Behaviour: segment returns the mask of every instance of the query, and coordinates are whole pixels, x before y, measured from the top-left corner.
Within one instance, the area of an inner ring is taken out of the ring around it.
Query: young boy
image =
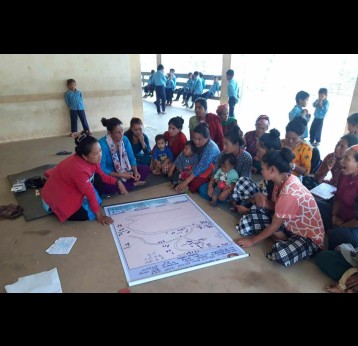
[[[149,96],[153,97],[154,94],[153,93],[155,88],[154,79],[153,81],[153,76],[155,72],[154,70],[151,70],[151,75],[149,77],[147,85],[144,88],[145,96],[144,94],[143,98],[147,98]]]
[[[329,107],[329,103],[327,99],[327,88],[320,88],[318,92],[318,98],[313,104],[314,109],[315,107],[314,118],[310,130],[310,141],[311,145],[315,146],[319,146],[321,141],[321,136],[323,124],[324,119],[327,113]]]
[[[212,197],[212,201],[210,202],[212,207],[217,207],[217,200],[223,201],[227,199],[228,195],[227,194],[227,190],[233,190],[237,181],[239,177],[237,171],[233,168],[236,166],[237,160],[234,154],[226,154],[222,155],[220,164],[221,168],[217,171],[214,177],[214,181],[216,185],[213,192]]]
[[[79,117],[83,127],[83,129],[88,135],[92,134],[89,128],[84,109],[84,104],[81,92],[76,89],[76,81],[73,79],[67,79],[67,85],[68,89],[64,96],[66,103],[70,110],[71,124],[71,132],[69,136],[73,137],[77,132],[77,116]]]
[[[289,121],[293,120],[295,117],[300,116],[304,118],[307,122],[308,123],[311,117],[311,115],[309,114],[307,109],[303,109],[303,107],[306,107],[308,102],[309,96],[308,92],[303,91],[299,91],[296,95],[295,100],[296,100],[296,104],[293,108],[289,113]],[[301,138],[303,139],[308,137],[308,128],[306,125],[305,131]]]
[[[348,128],[349,134],[353,134],[358,136],[358,113],[355,113],[351,115],[347,118],[347,126]]]
[[[216,92],[219,92],[221,87],[219,81],[218,77],[216,75],[214,78],[214,82],[209,91],[202,94],[201,97],[205,98],[206,99],[210,98],[214,96],[215,96]]]
[[[229,113],[229,117],[234,117],[234,110],[236,103],[238,103],[239,86],[237,81],[233,79],[234,73],[233,69],[228,69],[226,73],[226,77],[228,82],[228,95]]]
[[[166,104],[167,106],[171,106],[172,104],[173,93],[175,89],[175,87],[173,79],[173,76],[170,72],[167,77],[168,78],[166,84],[165,90],[167,103]]]
[[[171,149],[168,147],[167,142],[163,134],[160,134],[155,137],[156,147],[154,150],[150,169],[154,175],[167,175],[172,163],[174,159]]]
[[[190,140],[185,143],[183,151],[178,155],[170,169],[169,168],[168,176],[171,180],[174,188],[182,181],[189,177],[192,171],[198,163],[198,158],[194,141]]]

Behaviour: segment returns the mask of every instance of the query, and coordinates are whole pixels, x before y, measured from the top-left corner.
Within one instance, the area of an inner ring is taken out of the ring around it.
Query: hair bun
[[[295,156],[290,148],[287,147],[283,147],[281,150],[281,155],[284,160],[288,163],[291,163],[292,161],[295,157]]]
[[[107,127],[107,119],[103,117],[102,116],[101,121],[102,125],[105,127]]]
[[[269,132],[272,137],[276,138],[280,138],[280,132],[276,129],[274,128],[269,131]]]

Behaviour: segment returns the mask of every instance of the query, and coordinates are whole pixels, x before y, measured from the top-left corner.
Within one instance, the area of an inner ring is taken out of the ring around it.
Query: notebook
[[[309,191],[314,195],[319,197],[323,199],[329,199],[333,197],[337,189],[335,186],[323,182],[314,188]]]

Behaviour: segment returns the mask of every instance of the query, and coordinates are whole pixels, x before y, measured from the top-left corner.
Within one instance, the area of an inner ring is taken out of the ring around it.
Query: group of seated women
[[[349,134],[342,137],[337,144],[334,152],[326,157],[314,176],[318,184],[324,180],[329,170],[333,174],[330,183],[338,187],[335,197],[328,201],[316,200],[300,180],[311,173],[312,147],[301,139],[307,122],[299,116],[288,123],[284,139],[280,141],[280,133],[275,129],[268,131],[270,120],[266,115],[258,117],[255,124],[256,130],[243,134],[236,121],[227,121],[227,105],[218,106],[217,114],[207,113],[207,100],[198,98],[195,102],[195,116],[189,120],[190,142],[182,131],[184,122],[183,118],[175,117],[169,120],[168,129],[161,137],[173,154],[169,169],[171,178],[179,165],[178,161],[195,155],[195,164],[175,183],[175,191],[180,192],[186,191],[199,192],[202,197],[211,200],[216,193],[218,173],[225,177],[224,162],[231,162],[230,168],[236,171],[238,178],[221,191],[221,200],[232,204],[233,209],[242,215],[236,229],[242,237],[236,242],[243,247],[251,246],[270,236],[273,241],[272,249],[265,254],[268,259],[287,266],[318,254],[318,266],[337,281],[340,271],[330,275],[326,262],[333,259],[323,251],[325,234],[328,236],[328,249],[331,253],[336,247],[346,243],[354,248],[358,246],[358,223],[354,208],[358,190],[358,140],[356,134]],[[138,118],[132,118],[129,129],[125,133],[123,123],[118,118],[102,119],[101,123],[107,128],[107,134],[98,140],[84,132],[75,139],[76,153],[45,173],[47,181],[41,193],[45,209],[55,214],[61,221],[69,220],[73,221],[96,220],[104,225],[114,221],[100,212],[101,196],[114,193],[125,194],[137,187],[144,185],[152,167],[153,159],[148,137],[144,134],[142,121]],[[262,172],[263,181],[256,183],[251,179],[251,174]]]

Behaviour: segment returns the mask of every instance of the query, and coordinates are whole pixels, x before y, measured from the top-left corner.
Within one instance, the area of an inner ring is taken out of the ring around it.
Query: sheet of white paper
[[[314,188],[310,190],[311,193],[315,195],[324,199],[329,199],[333,197],[335,192],[336,192],[337,188],[332,185],[328,184],[323,182]]]
[[[73,246],[75,242],[78,239],[75,237],[62,237],[58,239],[57,239],[54,244],[51,245],[46,251],[47,253],[52,254],[68,254]]]
[[[56,267],[54,269],[44,272],[19,278],[17,282],[13,284],[5,286],[6,293],[62,293],[62,289],[60,281]]]

